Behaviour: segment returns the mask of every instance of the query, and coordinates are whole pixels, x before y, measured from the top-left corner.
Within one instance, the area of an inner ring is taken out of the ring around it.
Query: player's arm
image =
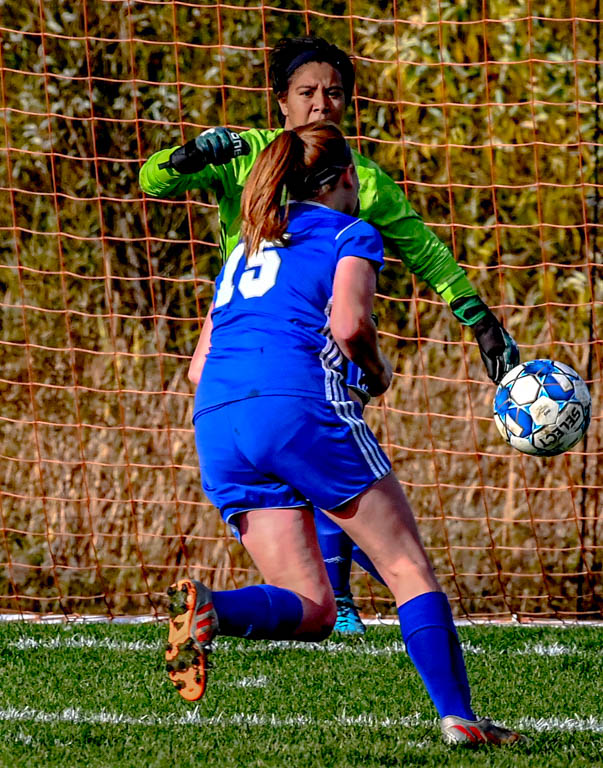
[[[375,396],[382,394],[389,387],[392,377],[392,367],[379,348],[376,326],[372,318],[373,299],[376,288],[376,279],[375,264],[367,259],[347,255],[338,262],[333,285],[333,298],[330,319],[331,332],[335,341],[345,356],[359,367],[364,372],[364,382],[370,395]]]
[[[150,157],[143,165],[139,174],[139,182],[144,192],[157,197],[170,197],[179,195],[190,189],[213,189],[225,182],[222,168],[235,158],[250,154],[250,146],[243,136],[225,127],[210,128],[184,145],[161,150]]]
[[[364,409],[370,401],[371,397],[367,389],[364,373],[360,367],[348,360],[345,382],[348,390],[348,394],[351,399],[359,403]],[[373,313],[371,317],[377,329],[378,323],[378,319],[377,315]]]
[[[196,385],[199,383],[207,355],[210,349],[210,342],[213,325],[212,319],[213,303],[204,322],[201,333],[188,369],[188,379]]]
[[[380,230],[382,235],[411,271],[426,282],[449,304],[454,315],[461,323],[472,327],[489,377],[498,384],[506,372],[519,363],[519,352],[515,342],[486,304],[482,301],[448,248],[423,222],[394,181],[377,166],[371,163],[374,173],[372,194],[367,195],[369,202],[369,209],[362,212],[363,217]]]

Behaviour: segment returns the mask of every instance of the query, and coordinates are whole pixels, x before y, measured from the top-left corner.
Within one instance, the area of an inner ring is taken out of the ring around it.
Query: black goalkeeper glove
[[[249,154],[251,150],[249,144],[237,133],[225,127],[207,129],[198,136],[172,152],[167,162],[160,165],[161,168],[168,167],[182,174],[191,174],[199,171],[209,164],[218,165],[226,164],[235,157]]]
[[[454,315],[461,323],[472,327],[489,378],[496,384],[500,383],[505,374],[520,362],[519,350],[515,341],[483,301],[477,295],[454,300],[450,305]]]

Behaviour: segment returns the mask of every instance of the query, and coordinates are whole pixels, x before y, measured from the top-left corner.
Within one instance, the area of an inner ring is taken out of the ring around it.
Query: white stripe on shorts
[[[325,337],[325,343],[320,353],[320,360],[325,376],[325,396],[328,401],[342,401],[346,399],[347,393],[347,389],[341,369],[343,362],[343,355],[332,335],[330,327],[330,315],[332,303],[332,295],[328,301],[324,311],[326,323],[320,331]]]
[[[354,401],[346,401],[342,402],[332,402],[336,412],[339,417],[350,426],[354,437],[374,476],[379,479],[389,473],[390,469],[390,465],[383,457],[376,442],[375,438],[362,417],[357,417],[354,412]]]
[[[325,334],[325,344],[320,354],[320,358],[323,369],[325,372],[325,392],[327,400],[331,401],[336,400],[343,400],[346,395],[343,385],[343,377],[339,368],[344,360],[341,352],[332,337],[330,330],[328,328],[323,331]]]

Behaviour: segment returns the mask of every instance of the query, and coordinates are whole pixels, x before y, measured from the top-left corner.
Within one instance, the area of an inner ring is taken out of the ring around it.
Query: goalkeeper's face
[[[278,98],[279,106],[285,119],[284,130],[290,130],[320,120],[328,120],[338,125],[341,123],[345,108],[345,97],[341,76],[339,71],[326,62],[309,62],[296,69],[289,80],[287,92]]]

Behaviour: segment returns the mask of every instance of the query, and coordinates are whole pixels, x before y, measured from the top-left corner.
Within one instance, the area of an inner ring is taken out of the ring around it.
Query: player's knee
[[[424,586],[426,590],[437,589],[437,581],[432,568],[431,564],[427,558],[423,559],[414,559],[406,557],[401,557],[379,569],[382,576],[394,594],[396,595],[398,586],[404,591],[409,583],[420,584]]]
[[[333,630],[337,617],[337,608],[334,600],[329,602],[328,606],[324,606],[323,609],[320,626],[318,630],[319,637],[318,639],[322,640],[328,637]]]
[[[301,629],[300,636],[309,641],[318,641],[326,639],[332,632],[337,616],[336,604],[334,599],[319,603],[315,603],[311,612],[305,616]]]

